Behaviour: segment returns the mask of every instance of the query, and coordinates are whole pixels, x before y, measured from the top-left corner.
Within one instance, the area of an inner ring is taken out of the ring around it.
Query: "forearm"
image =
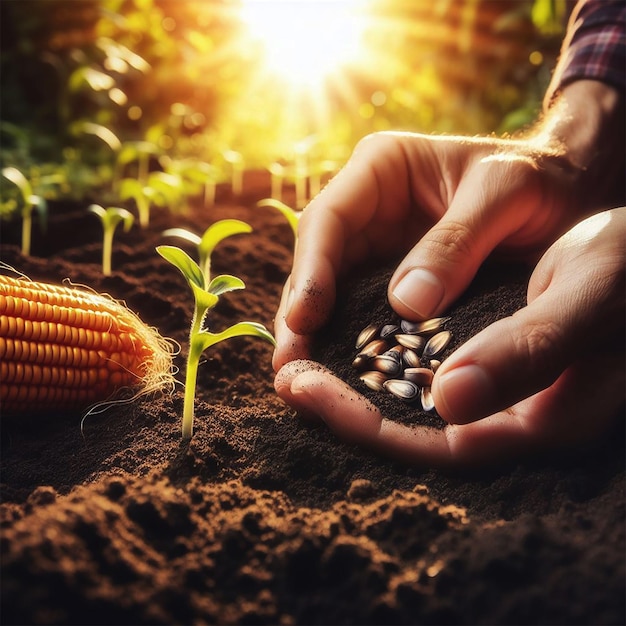
[[[555,99],[546,113],[544,120],[539,124],[530,139],[537,146],[555,150],[569,170],[573,195],[584,212],[625,204],[626,186],[625,176],[626,168],[626,116],[624,93],[613,86],[594,80],[578,80],[567,85]]]
[[[563,157],[565,166],[570,169],[573,197],[587,212],[624,203],[625,187],[625,108],[626,76],[623,71],[626,60],[626,6],[622,0],[579,0],[570,18],[560,57],[544,100],[545,119],[537,128],[537,139],[549,147],[556,147]]]

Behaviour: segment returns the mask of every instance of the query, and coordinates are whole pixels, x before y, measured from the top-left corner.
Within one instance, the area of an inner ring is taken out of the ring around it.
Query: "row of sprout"
[[[223,294],[246,288],[244,282],[238,277],[228,274],[213,276],[211,269],[211,256],[217,245],[227,237],[251,232],[251,225],[236,219],[222,219],[209,226],[201,236],[183,228],[172,228],[161,233],[165,237],[181,238],[196,249],[197,262],[180,248],[172,245],[161,245],[156,248],[157,253],[181,272],[193,295],[194,307],[190,328],[185,377],[182,428],[183,440],[191,439],[193,432],[195,396],[199,363],[204,352],[214,345],[228,339],[241,336],[257,337],[275,345],[275,340],[266,327],[255,321],[238,322],[219,332],[209,330],[207,315],[216,305]],[[181,181],[164,172],[149,172],[146,164],[139,162],[137,178],[123,178],[119,181],[118,192],[120,198],[134,200],[139,216],[140,227],[145,228],[149,225],[150,210],[153,205],[166,206],[178,206],[181,200],[176,189],[181,186]],[[40,224],[45,225],[47,218],[47,202],[44,197],[35,193],[33,185],[19,169],[6,166],[2,171],[3,179],[13,185],[17,191],[22,208],[22,254],[29,255],[33,211],[38,211]],[[134,214],[124,207],[91,204],[86,209],[99,218],[103,227],[102,270],[104,275],[111,275],[114,233],[120,224],[127,232],[134,224]],[[279,210],[286,219],[296,239],[300,212],[274,197],[258,201],[257,206]],[[234,193],[242,193],[242,168],[233,168],[231,183]],[[282,184],[286,174],[282,171],[272,173],[272,191],[278,195],[282,194]],[[215,199],[214,179],[210,178],[211,191],[208,195],[212,203]],[[314,175],[306,187],[315,191],[318,177]],[[207,181],[196,179],[203,184],[205,201]],[[242,159],[233,160],[234,164],[241,165]]]

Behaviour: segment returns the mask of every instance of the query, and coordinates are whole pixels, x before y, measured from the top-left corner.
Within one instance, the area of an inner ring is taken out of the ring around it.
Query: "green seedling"
[[[171,212],[180,214],[185,196],[185,186],[181,175],[158,171],[151,173],[148,177],[147,186],[154,190],[163,200],[163,204],[168,206]]]
[[[122,145],[120,140],[114,132],[105,126],[85,120],[78,120],[68,125],[69,133],[77,139],[79,144],[77,148],[80,160],[88,164],[97,165],[100,181],[109,181],[115,176],[115,158]],[[93,146],[93,139],[97,140]],[[106,149],[102,150],[105,145]]]
[[[136,180],[143,184],[147,184],[149,171],[150,158],[159,154],[160,150],[157,145],[149,141],[131,141],[123,143],[116,157],[115,176],[114,187],[123,173],[123,171],[130,163],[137,162],[137,171]]]
[[[276,200],[282,201],[282,193],[283,183],[285,176],[285,166],[278,162],[273,162],[268,167],[271,177],[271,197]]]
[[[131,178],[124,178],[119,185],[119,196],[121,200],[133,199],[137,207],[139,218],[139,222],[142,229],[148,227],[150,220],[150,210],[153,205],[164,206],[167,202],[166,197],[161,193],[152,187],[147,185],[142,184],[139,180]]]
[[[330,174],[336,173],[340,167],[338,161],[328,160],[324,160],[316,163],[311,169],[311,173],[309,179],[310,196],[313,198],[321,192],[322,186],[322,178]]]
[[[185,159],[162,159],[161,162],[166,172],[180,176],[186,183],[192,193],[197,193],[197,190],[203,190],[203,197],[205,205],[212,206],[215,202],[216,188],[220,175],[219,169],[213,164],[192,158]]]
[[[135,217],[126,209],[119,207],[108,207],[106,209],[99,205],[93,204],[88,207],[88,211],[95,213],[100,218],[103,228],[103,241],[102,264],[103,274],[107,276],[111,275],[111,269],[112,247],[114,234],[118,224],[123,223],[124,232],[128,232],[132,226]]]
[[[218,333],[209,332],[205,319],[209,310],[215,307],[221,295],[228,292],[245,288],[243,280],[231,275],[221,275],[211,278],[209,273],[210,263],[206,258],[200,266],[180,248],[173,246],[157,246],[156,251],[182,273],[191,288],[195,303],[190,332],[189,349],[186,368],[182,429],[182,437],[186,440],[191,439],[193,432],[195,393],[200,359],[205,350],[214,345],[227,339],[240,336],[251,336],[263,339],[275,346],[275,341],[270,332],[260,323],[247,321],[239,322]],[[210,259],[211,250],[223,239],[232,234],[232,224],[223,224],[234,220],[223,220],[212,225],[204,234],[199,244],[204,246],[204,251]]]
[[[42,229],[45,229],[47,218],[47,201],[42,197],[33,193],[33,187],[21,171],[14,167],[7,167],[2,169],[2,175],[11,182],[18,188],[23,203],[22,214],[22,242],[21,246],[22,254],[26,256],[30,256],[31,244],[32,220],[32,212],[35,208],[38,212]]]
[[[303,211],[297,211],[281,201],[274,198],[266,198],[257,202],[257,207],[268,207],[273,208],[281,212],[288,222],[293,232],[295,238],[297,239],[299,221]]]
[[[226,162],[230,164],[231,168],[231,185],[233,194],[237,196],[241,195],[243,188],[243,175],[245,167],[243,155],[237,151],[231,150],[227,150],[223,152],[223,157]]]
[[[69,128],[71,134],[76,137],[91,136],[95,137],[103,143],[114,153],[120,150],[122,145],[119,139],[115,133],[105,126],[84,120],[79,120],[71,124]]]

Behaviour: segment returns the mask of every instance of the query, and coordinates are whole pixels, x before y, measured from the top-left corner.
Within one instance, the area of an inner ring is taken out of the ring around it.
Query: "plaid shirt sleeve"
[[[626,0],[580,0],[571,15],[566,36],[563,43],[559,60],[544,100],[546,106],[550,103],[558,92],[569,83],[583,79],[592,79],[607,83],[623,91],[626,85]]]

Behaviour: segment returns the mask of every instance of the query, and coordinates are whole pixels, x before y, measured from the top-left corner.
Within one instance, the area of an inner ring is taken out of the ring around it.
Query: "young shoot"
[[[204,276],[210,277],[211,273],[211,256],[213,251],[217,244],[227,237],[239,234],[249,233],[253,231],[250,225],[242,221],[234,219],[224,219],[215,223],[208,228],[201,237],[186,229],[180,228],[174,228],[166,230],[162,234],[167,237],[171,236],[181,238],[192,244],[196,247],[200,267]]]
[[[221,175],[219,169],[213,164],[193,158],[181,159],[162,158],[160,162],[166,172],[179,175],[185,182],[189,192],[196,194],[198,191],[202,191],[205,205],[210,206],[215,205],[216,187]]]
[[[207,270],[211,265],[205,261],[202,267],[178,247],[162,245],[156,248],[157,252],[181,272],[191,288],[195,303],[190,332],[189,349],[186,368],[182,429],[182,437],[186,440],[191,439],[193,432],[195,393],[200,359],[205,350],[221,341],[238,336],[251,336],[261,338],[275,345],[275,340],[269,331],[260,323],[247,321],[237,323],[218,333],[211,332],[205,322],[208,311],[214,308],[222,294],[232,291],[245,288],[243,280],[231,275],[221,275],[211,278]],[[206,232],[200,241],[212,239],[208,256],[216,244],[231,233],[218,221],[207,230],[215,229],[209,238]]]
[[[297,239],[299,220],[303,212],[294,209],[281,201],[274,198],[267,198],[257,202],[257,207],[267,207],[276,209],[286,218],[293,232],[295,238]]]
[[[243,156],[239,152],[232,150],[227,150],[223,153],[223,157],[226,162],[230,164],[231,168],[231,185],[233,194],[237,196],[241,195],[243,190],[243,176],[245,165]]]
[[[149,141],[130,141],[122,144],[116,158],[114,188],[118,184],[119,180],[123,175],[123,170],[131,163],[136,162],[136,180],[143,185],[147,183],[149,172],[150,159],[158,155],[160,151],[157,145]]]
[[[106,209],[99,205],[93,204],[88,207],[88,211],[95,213],[100,218],[103,228],[103,242],[102,265],[103,273],[106,277],[111,275],[111,269],[112,247],[114,234],[118,224],[122,223],[125,232],[128,232],[132,226],[135,217],[126,209],[119,207],[108,207]]]
[[[32,215],[33,208],[38,211],[41,228],[45,229],[47,218],[47,201],[42,197],[33,193],[33,189],[31,184],[21,171],[14,167],[7,167],[2,169],[2,176],[14,184],[18,189],[23,203],[22,214],[22,234],[21,251],[24,256],[29,256],[31,249]]]
[[[152,187],[144,184],[139,180],[132,178],[123,178],[119,184],[119,197],[123,200],[132,199],[136,203],[141,228],[147,228],[150,221],[150,213],[152,205],[164,206],[167,202],[164,195]]]
[[[285,166],[278,162],[274,162],[268,167],[271,177],[271,198],[282,202],[282,193],[283,183],[285,176]]]

